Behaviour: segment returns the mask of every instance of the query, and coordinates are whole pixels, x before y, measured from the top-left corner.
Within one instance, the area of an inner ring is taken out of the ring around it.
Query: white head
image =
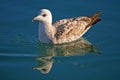
[[[52,16],[51,12],[47,9],[42,9],[42,11],[41,9],[38,15],[39,16],[37,16],[32,20],[34,21],[38,21],[44,23],[48,23],[52,24]]]

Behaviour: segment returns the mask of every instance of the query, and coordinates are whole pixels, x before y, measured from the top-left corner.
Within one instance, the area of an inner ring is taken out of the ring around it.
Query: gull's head
[[[38,21],[44,23],[48,23],[52,24],[52,16],[51,12],[47,9],[42,9],[41,11],[40,9],[38,16],[34,17],[35,18],[31,21]]]

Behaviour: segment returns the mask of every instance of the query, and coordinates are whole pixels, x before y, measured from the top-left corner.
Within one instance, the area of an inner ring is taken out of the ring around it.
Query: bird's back
[[[68,43],[76,40],[83,36],[83,34],[87,32],[90,27],[99,21],[100,21],[100,17],[99,16],[100,12],[95,13],[93,16],[87,17],[78,17],[74,18],[64,19],[60,20],[53,24],[54,27],[56,27],[56,34],[54,35],[55,39],[53,42],[53,43],[57,44]]]

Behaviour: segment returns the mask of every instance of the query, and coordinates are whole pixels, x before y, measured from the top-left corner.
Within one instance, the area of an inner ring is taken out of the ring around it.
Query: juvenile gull
[[[85,16],[81,17],[77,17],[73,18],[64,19],[57,21],[53,24],[52,23],[52,16],[51,12],[47,9],[42,9],[41,11],[40,9],[39,15],[34,18],[33,21],[39,21],[38,37],[40,41],[41,42],[45,43],[49,43],[58,44],[67,43],[77,40],[83,36],[83,34],[85,34],[91,26],[95,24],[101,20],[99,16],[100,14],[100,12],[97,12],[93,15],[89,17]]]

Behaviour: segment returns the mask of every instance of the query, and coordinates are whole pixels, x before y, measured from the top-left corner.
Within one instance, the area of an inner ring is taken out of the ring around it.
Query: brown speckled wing
[[[57,26],[57,31],[55,35],[55,36],[57,40],[62,39],[66,39],[67,42],[68,41],[69,41],[71,40],[67,40],[68,39],[71,39],[74,35],[74,40],[78,38],[84,31],[84,30],[86,27],[91,21],[91,19],[87,17],[78,17],[76,18],[64,19],[57,22],[52,26],[56,26],[55,27]]]

